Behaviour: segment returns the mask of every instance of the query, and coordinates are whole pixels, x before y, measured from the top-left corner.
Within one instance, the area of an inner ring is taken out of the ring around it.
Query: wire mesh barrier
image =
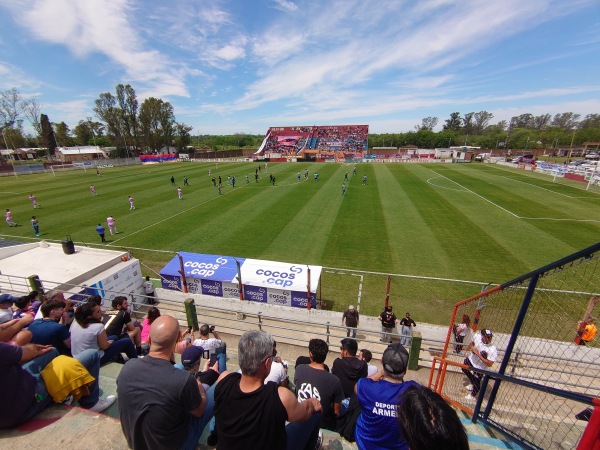
[[[521,442],[528,448],[575,448],[588,422],[575,417],[591,405],[593,398],[600,397],[600,344],[592,331],[600,304],[600,243],[511,281],[484,291],[454,306],[442,355],[433,361],[430,384],[453,404],[474,415],[474,420],[484,421]],[[480,390],[475,400],[468,392],[470,382],[461,369],[466,368],[467,346],[485,328],[493,331],[492,343],[498,350],[497,362],[486,372],[468,367],[472,372],[484,374]],[[467,332],[461,337],[461,322],[468,325]]]

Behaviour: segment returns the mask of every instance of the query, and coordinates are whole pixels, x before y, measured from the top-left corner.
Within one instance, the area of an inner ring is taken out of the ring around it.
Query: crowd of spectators
[[[29,420],[52,402],[78,402],[81,407],[99,413],[115,402],[115,396],[101,398],[98,382],[101,365],[113,360],[125,363],[117,379],[117,397],[122,430],[129,446],[134,449],[159,448],[196,448],[205,427],[209,426],[208,444],[227,448],[318,449],[322,440],[321,428],[336,431],[361,448],[407,449],[409,441],[413,450],[434,440],[411,436],[425,425],[414,422],[425,420],[438,443],[450,438],[454,444],[445,448],[465,448],[466,435],[455,412],[436,394],[412,381],[404,381],[409,355],[401,343],[389,345],[383,353],[380,370],[370,363],[373,354],[367,349],[358,350],[357,341],[349,336],[341,340],[339,357],[334,360],[330,371],[325,360],[330,350],[325,340],[310,339],[306,356],[297,358],[293,381],[289,380],[287,363],[278,356],[276,343],[268,333],[259,330],[246,332],[238,342],[239,373],[227,371],[226,344],[213,326],[201,325],[199,339],[184,339],[177,320],[151,306],[142,325],[132,320],[126,297],[116,297],[108,314],[103,314],[101,297],[95,296],[75,307],[59,292],[50,292],[41,302],[38,319],[34,319],[31,297],[27,301],[4,294],[0,296],[0,383],[2,387],[0,405],[0,428],[15,427]],[[444,416],[446,427],[442,431],[431,425],[430,419]],[[401,408],[406,400],[422,415],[414,417]],[[181,341],[181,363],[176,363],[174,354]],[[440,411],[430,411],[426,405],[436,403]],[[17,309],[23,314],[12,319]]]
[[[274,127],[269,130],[263,152],[267,154],[276,153],[288,156],[297,155],[302,152],[304,148],[329,152],[340,151],[352,157],[356,154],[367,150],[368,144],[368,126],[351,125],[349,126],[324,126],[302,127]]]

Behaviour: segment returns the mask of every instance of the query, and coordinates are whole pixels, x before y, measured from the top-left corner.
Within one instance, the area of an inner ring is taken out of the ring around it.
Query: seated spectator
[[[240,339],[238,345],[238,357],[242,374],[226,372],[222,373],[216,385],[215,394],[215,416],[220,448],[272,449],[270,450],[314,448],[318,439],[321,405],[317,399],[309,398],[300,403],[290,390],[271,383],[263,384],[269,372],[273,357],[273,340],[269,334],[262,331],[254,330],[245,333]]]
[[[129,361],[122,369],[117,380],[117,387],[121,426],[129,447],[136,449],[195,449],[206,425],[212,416],[214,401],[212,388],[207,392],[191,373],[174,368],[171,361],[175,345],[180,335],[179,324],[175,318],[163,315],[157,318],[150,327],[150,352],[146,357]]]
[[[27,295],[19,297],[15,300],[14,305],[16,308],[13,314],[12,319],[18,319],[22,318],[26,313],[34,317],[36,313],[31,310],[32,303],[30,297]]]
[[[362,349],[359,353],[359,359],[365,361],[367,364],[368,372],[368,376],[371,376],[378,372],[378,371],[377,367],[369,363],[372,359],[372,352],[366,349]]]
[[[427,450],[431,449],[442,450],[468,450],[469,446],[467,434],[455,410],[437,393],[423,386],[418,385],[407,388],[398,400],[398,421],[401,432],[410,450]]]
[[[310,364],[311,360],[309,356],[300,355],[296,360],[295,364],[295,368],[296,368],[300,365],[305,364]],[[325,371],[330,372],[328,365],[324,363],[323,365]]]
[[[106,330],[101,322],[102,312],[99,305],[89,302],[78,307],[75,313],[75,319],[70,327],[71,337],[71,350],[74,357],[86,350],[91,348],[99,351],[101,356],[101,365],[115,360],[124,351],[129,359],[137,358],[137,353],[131,340],[127,337],[119,339],[115,336],[107,336]]]
[[[0,323],[4,323],[12,320],[12,316],[13,312],[12,307],[14,302],[17,298],[9,294],[0,294]]]
[[[151,307],[148,311],[146,317],[143,322],[142,326],[141,337],[140,336],[142,350],[143,354],[146,354],[150,347],[149,340],[150,329],[152,324],[156,318],[160,317],[161,314],[159,309],[155,307]]]
[[[35,291],[31,291],[28,295],[32,303],[31,304],[30,311],[34,312],[35,315],[38,311],[41,305],[40,294],[39,292],[34,290]]]
[[[341,352],[340,357],[335,360],[332,367],[332,373],[340,379],[343,388],[345,399],[349,399],[354,392],[355,385],[359,379],[367,377],[368,372],[367,363],[357,358],[356,356],[358,348],[356,340],[349,338],[344,338],[341,342]]]
[[[0,324],[0,341],[14,345],[23,346],[30,342],[32,336],[31,332],[25,329],[27,327],[33,322],[33,316],[28,314],[19,319],[12,319],[4,323]]]
[[[71,346],[70,332],[66,325],[59,323],[63,315],[65,302],[58,300],[52,300],[44,303],[41,308],[43,317],[42,319],[36,319],[29,325],[28,329],[32,334],[31,342],[36,344],[45,345],[49,345],[57,349],[60,354],[71,356],[70,346]]]
[[[199,339],[194,340],[193,345],[202,347],[204,351],[208,351],[207,358],[209,360],[213,353],[226,355],[226,343],[221,340],[219,333],[215,330],[215,326],[210,326],[205,324],[200,327],[200,335]],[[219,369],[220,373],[226,371],[226,366],[220,364]],[[209,338],[209,333],[213,334],[214,338]]]
[[[277,356],[276,342],[273,340],[273,360],[271,366],[270,372],[264,381],[265,384],[269,382],[274,382],[280,386],[284,387],[288,387],[289,384],[287,372],[287,363],[281,360],[281,358]]]
[[[382,361],[383,369],[371,377],[359,380],[355,387],[356,392],[361,408],[361,412],[357,420],[355,433],[356,443],[359,449],[382,448],[408,450],[408,446],[400,430],[396,417],[397,406],[399,396],[409,388],[419,384],[413,381],[404,382],[403,378],[406,372],[408,361],[408,351],[400,344],[394,344],[387,347],[383,354]]]
[[[311,363],[307,365],[301,365],[295,370],[294,383],[296,387],[298,400],[300,402],[304,401],[308,398],[315,398],[320,401],[322,408],[320,427],[334,431],[336,424],[335,418],[340,415],[341,409],[341,402],[344,398],[343,390],[339,378],[325,370],[324,364],[328,351],[328,346],[326,342],[320,339],[311,339],[309,342],[309,352]]]
[[[26,422],[44,409],[50,404],[52,399],[47,390],[43,379],[40,373],[58,354],[57,350],[49,346],[30,344],[23,346],[16,346],[0,343],[0,429],[16,427]],[[81,397],[79,401],[80,406],[95,412],[100,412],[107,408],[115,401],[115,396],[100,399],[98,381],[100,365],[98,352],[91,350],[81,355],[79,360],[96,380],[89,387],[89,395]]]
[[[141,342],[141,329],[135,326],[127,309],[128,305],[128,301],[126,297],[122,296],[117,296],[112,301],[112,306],[113,310],[107,313],[108,319],[105,325],[106,332],[108,336],[115,336],[119,339],[126,337],[129,337],[134,343],[138,355],[142,355]]]

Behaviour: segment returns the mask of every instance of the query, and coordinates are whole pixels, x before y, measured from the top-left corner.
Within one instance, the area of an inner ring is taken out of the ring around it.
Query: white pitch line
[[[560,195],[571,199],[575,198],[569,195],[558,192],[530,183],[529,183],[519,180],[509,177],[505,177],[505,178],[524,184],[538,188],[549,192],[555,194]]]
[[[441,177],[442,177],[453,183],[454,183],[466,191],[471,193],[476,196],[489,203],[502,210],[516,218],[520,219],[521,217],[516,214],[497,204],[479,194],[478,194],[471,190],[463,186],[459,183],[454,181],[449,178],[442,175],[437,172],[433,171],[435,173]]]
[[[431,185],[442,189],[451,190],[458,192],[467,192],[463,190],[465,189],[457,189],[439,185],[438,185],[430,181],[441,177],[432,177],[428,179],[427,178],[426,182]]]
[[[564,221],[585,222],[589,222],[600,223],[600,220],[590,219],[583,219],[561,218],[552,218],[532,217],[520,217],[521,219],[528,220],[539,220],[560,221]]]

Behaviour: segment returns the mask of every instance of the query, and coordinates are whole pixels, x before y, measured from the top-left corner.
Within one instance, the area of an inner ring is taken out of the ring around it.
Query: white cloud
[[[298,7],[294,2],[285,0],[274,0],[275,5],[274,8],[280,10],[287,12],[293,12],[298,10]]]

